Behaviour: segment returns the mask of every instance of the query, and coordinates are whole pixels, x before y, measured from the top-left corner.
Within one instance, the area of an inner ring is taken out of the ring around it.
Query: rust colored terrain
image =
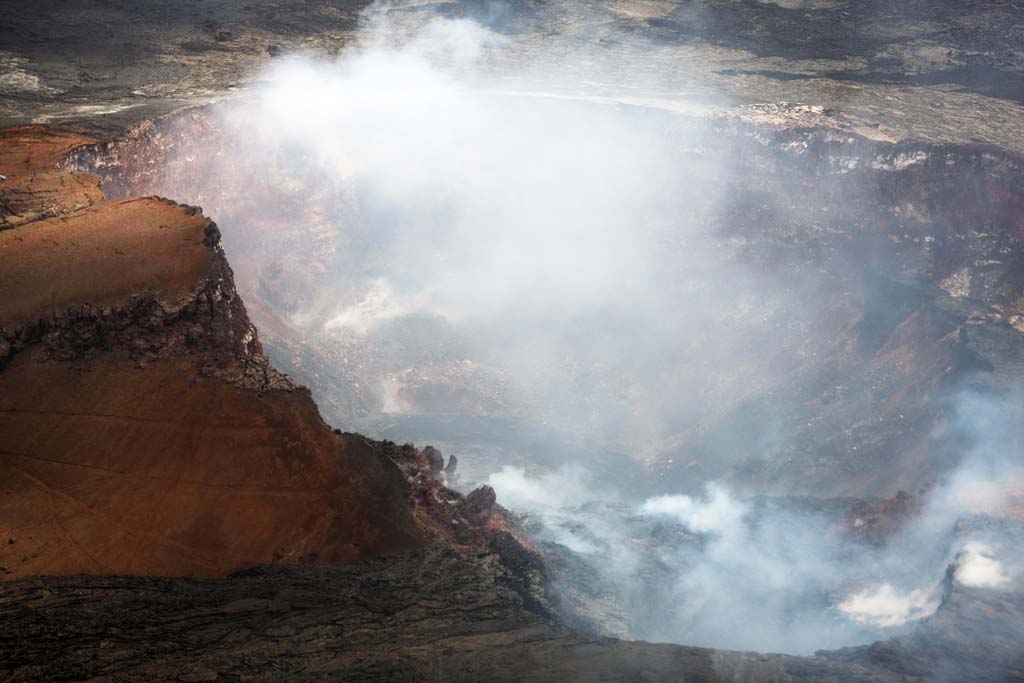
[[[0,156],[0,270],[0,519],[2,580],[42,574],[104,573],[214,577],[257,563],[340,563],[420,547],[423,537],[409,505],[410,487],[398,467],[367,440],[334,432],[322,420],[307,391],[270,368],[236,290],[214,224],[194,209],[153,197],[104,201],[97,176],[57,170],[62,153],[87,140],[71,132],[37,127],[3,130]]]

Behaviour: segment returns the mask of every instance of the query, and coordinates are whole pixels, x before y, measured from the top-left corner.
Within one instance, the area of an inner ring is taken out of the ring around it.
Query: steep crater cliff
[[[81,573],[217,576],[259,563],[340,563],[417,548],[445,533],[453,544],[484,548],[503,529],[496,520],[485,530],[491,510],[451,532],[461,515],[458,493],[434,504],[442,489],[421,453],[330,429],[323,421],[307,390],[270,366],[247,314],[221,246],[219,229],[198,209],[155,198],[104,199],[95,191],[100,179],[53,169],[65,148],[84,142],[73,134],[42,128],[4,130],[4,170],[22,204],[4,204],[9,229],[0,232],[4,258],[0,273],[6,295],[0,314],[0,462],[4,483],[1,504],[4,539],[0,578]],[[453,507],[443,516],[434,511],[441,504]],[[82,199],[79,187],[94,188]]]

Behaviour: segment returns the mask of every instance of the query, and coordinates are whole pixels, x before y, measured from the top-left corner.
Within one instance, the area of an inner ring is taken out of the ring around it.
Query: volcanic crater
[[[21,124],[0,132],[0,680],[388,680],[1001,681],[1021,678],[1024,617],[1018,545],[1024,531],[1024,486],[1017,480],[1024,357],[1024,160],[1010,130],[985,142],[898,130],[901,113],[871,127],[861,109],[782,102],[697,106],[580,80],[600,92],[507,82],[469,88],[419,54],[370,45],[350,59],[286,55],[273,36],[295,49],[314,27],[334,27],[313,42],[348,44],[358,10],[312,3],[285,23],[274,6],[231,29],[209,22],[167,52],[219,84],[217,102],[162,98],[113,123]],[[721,67],[753,37],[726,30],[753,12],[782,32],[868,17],[845,2],[709,4],[709,16],[669,3],[610,3],[613,20],[557,25],[575,40],[614,51],[625,34],[687,48],[677,33],[701,26],[704,51]],[[872,103],[891,85],[918,117],[922,87],[962,104],[941,79],[846,73],[863,58],[783,44],[755,51],[758,68],[721,71],[757,92],[766,78],[805,88],[771,64],[869,88]],[[465,16],[524,48],[510,62],[539,49],[529,26],[555,11],[538,2],[514,10],[444,2],[433,30],[482,43]],[[263,83],[226,95],[219,62],[252,60],[251,48],[283,65]],[[1015,79],[976,85],[966,56],[949,51],[966,102],[983,96],[1010,103]],[[907,23],[869,65],[885,71],[902,51],[929,55]],[[33,86],[27,110],[64,110],[57,94]],[[274,87],[281,74],[310,86],[287,107]],[[432,127],[394,113],[427,99]],[[1012,50],[984,74],[1016,74]],[[999,31],[983,21],[950,41]],[[386,85],[358,91],[366,67]],[[396,64],[415,78],[391,84]]]

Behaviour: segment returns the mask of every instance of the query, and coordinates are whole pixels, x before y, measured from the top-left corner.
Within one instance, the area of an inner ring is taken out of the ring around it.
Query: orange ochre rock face
[[[237,293],[213,223],[192,208],[155,198],[103,200],[96,177],[56,170],[62,154],[87,140],[65,131],[28,127],[0,132],[0,197],[17,197],[0,206],[0,581],[31,575],[91,573],[220,576],[256,563],[343,563],[421,546],[425,539],[409,505],[409,485],[397,466],[362,437],[336,434],[322,420],[308,392],[269,367]]]

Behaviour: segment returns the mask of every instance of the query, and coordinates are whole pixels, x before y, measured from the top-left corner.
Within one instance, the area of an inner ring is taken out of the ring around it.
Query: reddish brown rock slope
[[[409,506],[409,486],[399,469],[367,441],[334,433],[322,421],[307,391],[269,367],[234,286],[215,225],[194,209],[156,198],[103,201],[96,176],[55,170],[58,156],[83,139],[73,134],[34,127],[4,131],[0,154],[0,229],[0,266],[0,532],[3,536],[0,579],[39,574],[108,573],[216,576],[259,562],[343,562],[420,546],[423,537]]]

